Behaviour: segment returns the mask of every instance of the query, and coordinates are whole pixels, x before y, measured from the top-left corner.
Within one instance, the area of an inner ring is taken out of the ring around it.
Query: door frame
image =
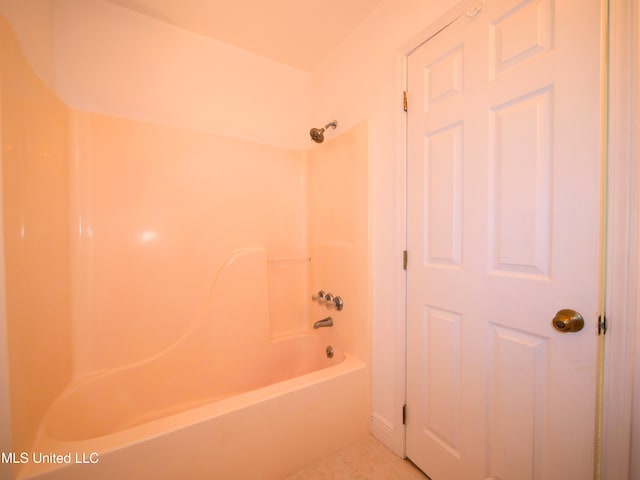
[[[640,454],[640,439],[632,442],[631,430],[640,431],[640,399],[634,404],[634,389],[640,390],[640,372],[635,372],[636,359],[633,346],[640,345],[640,328],[637,299],[640,294],[638,255],[640,197],[638,193],[638,67],[640,51],[638,30],[639,16],[638,0],[600,0],[608,26],[608,35],[603,43],[603,69],[602,74],[608,100],[602,108],[602,115],[605,120],[602,157],[608,159],[605,177],[607,200],[604,204],[607,212],[605,260],[602,269],[602,277],[606,280],[603,300],[609,325],[608,333],[602,338],[607,344],[601,351],[606,375],[601,376],[603,402],[597,420],[602,429],[598,440],[602,455],[596,461],[596,478],[628,478],[631,471],[640,472],[640,460],[631,466],[631,452]],[[386,431],[387,442],[394,451],[405,453],[405,429],[402,423],[402,408],[406,401],[406,354],[407,314],[406,301],[407,287],[405,271],[396,287],[396,335],[394,370],[395,383],[393,424],[403,427]],[[406,250],[407,238],[407,114],[398,107],[396,111],[396,218],[400,219],[395,234],[396,251]],[[396,55],[396,89],[399,105],[408,83],[408,57],[412,52],[483,0],[463,0],[399,49]]]
[[[638,245],[639,238],[637,211],[639,203],[638,184],[638,0],[609,0],[609,70],[608,87],[609,101],[608,124],[608,169],[607,173],[608,205],[606,264],[606,288],[605,303],[610,329],[605,337],[602,421],[601,478],[630,478],[633,445],[632,430],[637,430],[639,419],[633,413],[633,391],[640,387],[639,376],[634,380],[634,367],[637,362],[634,352],[635,345],[640,345],[640,338],[636,337],[638,322]]]

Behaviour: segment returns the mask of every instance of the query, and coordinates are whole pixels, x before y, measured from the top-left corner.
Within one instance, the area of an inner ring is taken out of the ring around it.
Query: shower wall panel
[[[0,16],[0,130],[2,150],[2,190],[7,322],[13,450],[19,452],[27,448],[49,403],[55,398],[70,379],[72,369],[70,303],[69,232],[68,111],[64,104],[43,85],[28,65],[13,34],[4,19]]]
[[[74,200],[72,216],[78,219],[80,237],[74,240],[75,258],[79,259],[74,268],[74,294],[82,301],[74,303],[74,324],[78,337],[76,356],[81,370],[91,370],[129,364],[149,357],[168,347],[198,318],[206,304],[211,287],[221,266],[235,250],[253,247],[266,247],[268,267],[270,298],[269,310],[272,337],[308,329],[305,312],[308,259],[306,239],[305,166],[301,152],[147,123],[75,111],[73,115],[74,146],[77,150],[73,187]],[[256,319],[248,319],[245,327],[249,330]],[[241,339],[229,339],[241,348]]]
[[[314,292],[320,289],[342,297],[345,305],[343,311],[332,310],[328,312],[323,306],[314,305],[312,312],[315,318],[330,313],[334,321],[334,329],[341,347],[368,363],[371,352],[371,293],[369,209],[369,144],[370,140],[369,121],[361,123],[309,152],[309,247],[311,255],[310,287]]]

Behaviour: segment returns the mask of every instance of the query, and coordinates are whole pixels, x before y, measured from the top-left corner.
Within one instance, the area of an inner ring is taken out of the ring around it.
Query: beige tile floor
[[[402,459],[397,456],[371,435],[365,439],[288,478],[288,480],[429,480],[426,476],[410,462]]]

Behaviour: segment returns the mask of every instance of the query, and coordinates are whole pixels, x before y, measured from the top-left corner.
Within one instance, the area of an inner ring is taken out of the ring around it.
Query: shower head
[[[334,129],[337,127],[337,121],[335,120],[325,125],[323,128],[311,128],[310,133],[311,139],[317,143],[322,143],[324,140],[324,132],[330,127]]]
[[[311,139],[317,143],[322,143],[324,140],[324,133],[325,129],[323,128],[317,129],[319,128],[311,128],[310,133]]]

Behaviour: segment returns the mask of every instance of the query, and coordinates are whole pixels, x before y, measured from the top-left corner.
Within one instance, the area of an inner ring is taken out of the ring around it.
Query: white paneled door
[[[408,56],[408,195],[407,456],[434,480],[588,480],[594,476],[596,403],[602,165],[600,160],[601,112],[601,4],[599,0],[486,0],[481,11],[470,11]],[[567,315],[551,325],[557,311],[572,309],[584,317],[584,329],[567,333],[578,321]]]

